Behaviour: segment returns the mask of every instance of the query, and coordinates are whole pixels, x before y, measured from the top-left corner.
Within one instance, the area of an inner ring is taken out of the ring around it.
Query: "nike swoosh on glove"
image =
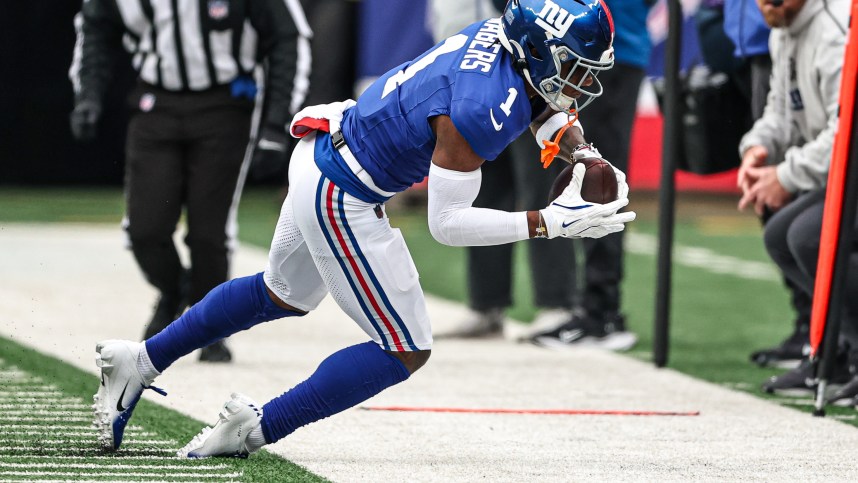
[[[613,202],[602,204],[584,201],[580,196],[582,182],[586,168],[583,164],[577,164],[573,169],[573,175],[568,186],[564,189],[563,193],[548,206],[540,212],[545,223],[547,238],[554,238],[560,236],[568,238],[597,238],[623,230],[626,223],[634,220],[637,215],[633,212],[616,213],[628,204],[627,191],[618,193],[622,196]]]

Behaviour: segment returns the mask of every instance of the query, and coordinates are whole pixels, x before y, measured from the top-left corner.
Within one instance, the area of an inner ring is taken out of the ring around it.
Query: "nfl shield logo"
[[[228,0],[208,0],[208,13],[210,17],[214,20],[221,20],[225,18],[229,15],[229,4]]]
[[[141,96],[139,103],[139,107],[142,112],[147,112],[151,111],[155,104],[156,99],[154,94],[146,93]]]

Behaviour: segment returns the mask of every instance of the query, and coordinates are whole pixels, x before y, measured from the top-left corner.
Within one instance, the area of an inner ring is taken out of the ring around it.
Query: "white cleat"
[[[96,364],[101,370],[101,383],[97,392],[94,396],[93,412],[95,417],[94,424],[98,431],[98,441],[103,448],[110,451],[118,450],[123,438],[124,430],[144,389],[150,388],[137,369],[138,354],[143,347],[142,343],[120,340],[106,340],[98,343],[96,347]],[[166,394],[162,390],[152,387],[157,393]]]
[[[190,458],[229,457],[247,458],[251,452],[246,443],[248,436],[255,428],[261,424],[262,408],[248,397],[238,393],[231,393],[231,400],[225,403],[220,413],[218,422],[212,427],[206,427],[187,444],[177,452],[177,456]]]

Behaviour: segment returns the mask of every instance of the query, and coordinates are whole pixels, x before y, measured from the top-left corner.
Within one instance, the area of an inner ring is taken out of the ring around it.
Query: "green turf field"
[[[176,458],[175,452],[187,442],[188,435],[197,433],[205,424],[142,399],[134,411],[134,421],[126,428],[129,438],[119,454],[102,451],[95,440],[91,409],[93,390],[99,384],[96,377],[0,337],[0,429],[0,480],[5,481],[160,481],[226,481],[259,482],[286,481],[321,482],[326,480],[310,473],[294,464],[263,450],[249,459],[215,459],[192,460]]]
[[[694,198],[679,196],[673,278],[670,367],[693,376],[765,397],[757,388],[768,377],[780,371],[755,368],[748,360],[750,351],[779,342],[791,329],[792,315],[783,285],[763,249],[759,225],[753,215],[736,213],[733,198]],[[146,437],[137,449],[141,458],[128,462],[100,452],[92,439],[81,435],[89,425],[91,397],[96,378],[0,338],[0,402],[8,413],[22,414],[21,397],[28,392],[56,392],[67,407],[57,407],[60,413],[44,414],[40,421],[0,421],[0,480],[32,481],[32,471],[54,471],[57,479],[116,481],[115,472],[124,472],[122,479],[153,479],[151,471],[138,478],[132,469],[118,466],[128,464],[155,467],[169,464],[169,479],[182,482],[181,474],[196,475],[205,472],[215,478],[245,481],[312,481],[321,480],[284,460],[266,453],[254,457],[252,466],[243,461],[178,461],[170,455],[201,427],[201,423],[143,400],[135,414],[133,430]],[[4,187],[0,189],[0,225],[15,222],[76,222],[116,224],[118,231],[123,207],[120,189],[24,189]],[[655,273],[656,219],[652,196],[642,196],[631,204],[640,216],[629,228],[623,303],[631,328],[641,340],[629,355],[645,360],[650,360],[656,277]],[[465,301],[464,249],[441,246],[430,237],[422,209],[391,206],[388,210],[393,225],[402,229],[420,273],[422,285],[427,292],[456,301]],[[245,192],[239,216],[242,242],[268,247],[279,211],[280,191],[255,188]],[[515,303],[508,315],[524,321],[532,320],[535,310],[530,301],[529,276],[523,250],[516,250],[515,281]],[[828,408],[830,414],[856,425],[854,409]],[[809,411],[810,400],[777,399],[781,403]],[[66,417],[69,426],[52,430],[57,417]],[[44,434],[54,431],[59,436],[68,443],[55,443]]]

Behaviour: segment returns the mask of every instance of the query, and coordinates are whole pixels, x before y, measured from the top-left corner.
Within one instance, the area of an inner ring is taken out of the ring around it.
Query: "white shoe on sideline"
[[[533,321],[528,324],[521,322],[510,322],[504,324],[504,337],[508,340],[519,342],[529,341],[530,339],[538,334],[554,330],[573,319],[574,313],[573,309],[557,308],[541,310]]]
[[[101,383],[98,391],[94,396],[93,412],[95,417],[94,424],[98,431],[98,441],[104,449],[114,451],[120,448],[126,426],[144,390],[150,388],[162,394],[166,394],[161,390],[150,386],[151,381],[145,381],[138,370],[137,363],[138,356],[143,347],[143,343],[121,340],[107,340],[98,343],[96,347],[96,364],[101,370]]]
[[[251,399],[239,393],[232,393],[230,400],[225,403],[216,424],[212,427],[206,427],[187,444],[177,452],[178,457],[196,458],[219,457],[230,457],[247,458],[251,452],[247,445],[247,438],[254,429],[261,424],[262,408]]]
[[[470,310],[468,316],[446,331],[434,334],[434,339],[449,339],[460,338],[464,339],[471,338],[492,338],[501,336],[504,323],[504,309],[500,308],[494,308],[483,311]]]

